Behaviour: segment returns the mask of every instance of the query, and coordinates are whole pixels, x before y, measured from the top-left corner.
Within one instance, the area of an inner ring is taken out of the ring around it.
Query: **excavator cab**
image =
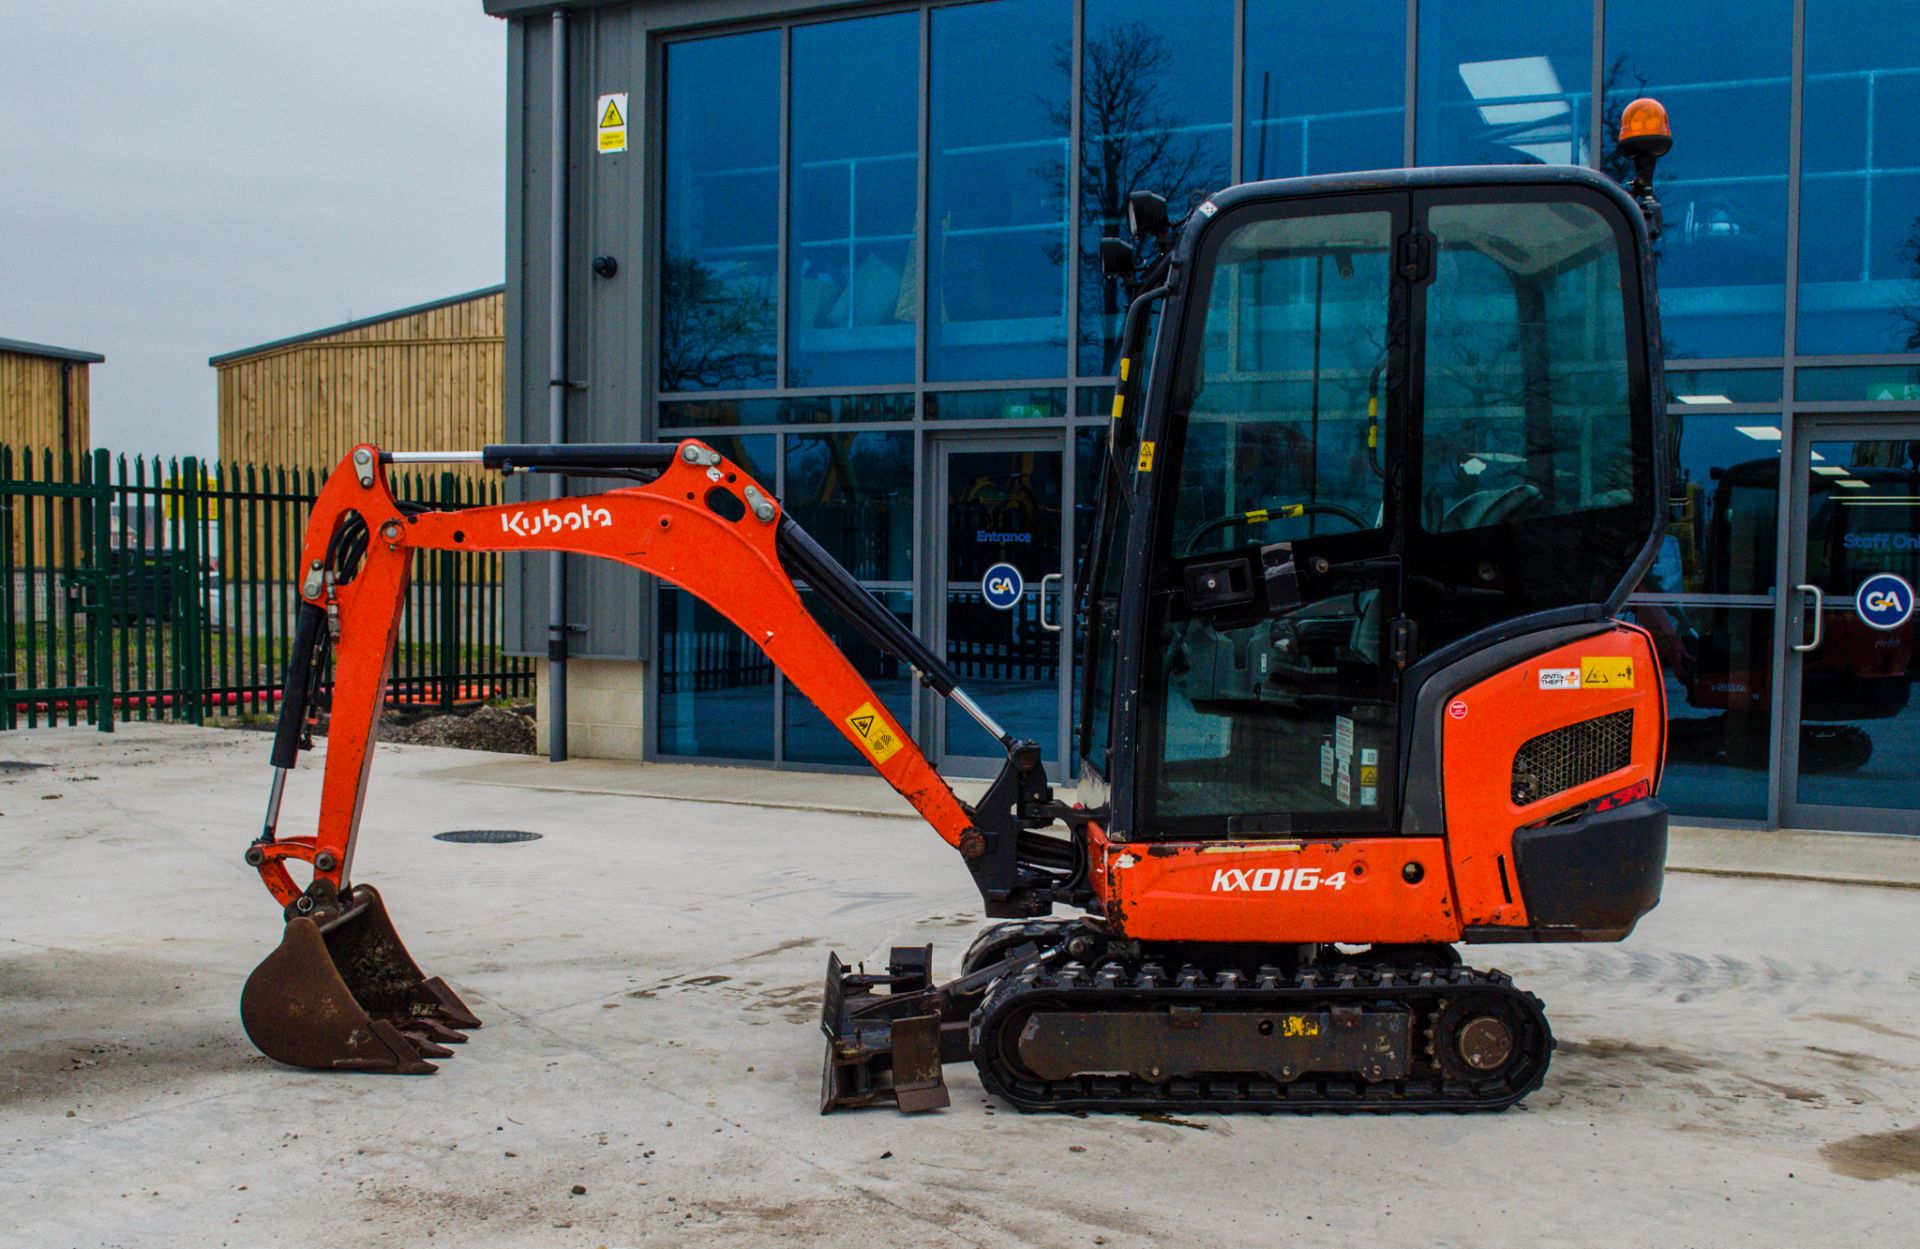
[[[558,551],[624,562],[688,590],[742,629],[960,855],[992,920],[943,984],[929,947],[893,949],[883,972],[829,958],[821,1107],[947,1105],[943,1065],[971,1059],[985,1088],[1022,1110],[1495,1110],[1517,1103],[1544,1080],[1554,1042],[1540,1002],[1499,972],[1464,966],[1462,944],[1621,940],[1659,899],[1665,852],[1663,683],[1649,634],[1616,617],[1653,558],[1665,513],[1662,381],[1651,241],[1661,225],[1651,173],[1670,142],[1657,103],[1627,106],[1619,149],[1636,168],[1629,188],[1573,167],[1425,169],[1260,182],[1212,194],[1176,226],[1154,194],[1129,200],[1131,240],[1107,240],[1102,264],[1129,288],[1109,446],[1083,584],[1077,800],[1056,797],[1036,744],[1010,733],[964,691],[960,677],[813,540],[749,471],[706,444],[496,445],[465,454],[352,450],[316,501],[302,555],[301,612],[265,825],[246,853],[288,920],[281,947],[250,980],[241,1011],[266,1053],[303,1067],[424,1072],[479,1020],[406,954],[376,892],[350,875],[382,692],[414,551]],[[999,741],[1007,763],[978,802],[961,802],[802,602],[795,583]],[[500,471],[620,480],[618,489],[439,512],[394,498],[387,467],[452,457]],[[279,802],[330,661],[332,720],[317,832],[280,836]]]
[[[1146,371],[1145,385],[1120,391],[1108,477],[1087,577],[1081,793],[1109,810],[1109,835],[1154,840],[1397,833],[1420,816],[1406,805],[1439,783],[1415,756],[1419,693],[1440,666],[1515,638],[1613,617],[1650,559],[1662,509],[1655,407],[1657,359],[1640,209],[1615,186],[1577,169],[1421,171],[1252,185],[1202,203],[1165,266],[1158,339],[1147,352],[1148,306],[1134,320],[1123,376]]]

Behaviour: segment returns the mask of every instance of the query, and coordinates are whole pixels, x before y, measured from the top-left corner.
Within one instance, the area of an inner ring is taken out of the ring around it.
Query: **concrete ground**
[[[1027,1117],[987,1103],[969,1067],[949,1068],[954,1107],[911,1119],[887,1110],[817,1116],[817,1002],[827,949],[871,959],[891,945],[934,941],[948,971],[979,921],[976,900],[953,854],[912,820],[526,787],[518,760],[399,745],[379,748],[356,875],[381,885],[415,956],[461,992],[488,1024],[431,1078],[336,1076],[281,1069],[250,1049],[235,1015],[241,981],[278,938],[279,912],[240,860],[267,787],[263,735],[138,725],[109,737],[78,729],[11,733],[0,747],[0,1246],[860,1244],[1108,1246],[1280,1243],[1452,1246],[1890,1245],[1911,1243],[1920,1181],[1920,890],[1675,874],[1663,905],[1623,947],[1481,948],[1476,962],[1505,968],[1546,1000],[1561,1042],[1546,1088],[1506,1115],[1410,1117]],[[531,829],[544,839],[505,847],[447,845],[430,834],[469,827]],[[285,831],[303,831],[316,802],[318,770],[308,766],[290,784]],[[726,798],[765,799],[763,774],[740,772]]]

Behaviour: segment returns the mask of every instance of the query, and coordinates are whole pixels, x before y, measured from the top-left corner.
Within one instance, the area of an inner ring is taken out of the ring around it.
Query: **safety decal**
[[[877,763],[884,763],[901,748],[902,742],[881,716],[872,702],[865,702],[847,717],[847,723],[857,738]]]
[[[1634,663],[1631,657],[1582,657],[1580,668],[1582,688],[1630,689],[1635,687]]]
[[[1541,690],[1578,690],[1582,685],[1580,668],[1541,668],[1538,675],[1538,685]]]
[[[1448,716],[1455,720],[1463,720],[1468,714],[1468,704],[1463,700],[1456,699],[1449,704],[1447,711]]]
[[[1140,446],[1137,463],[1137,471],[1144,473],[1152,471],[1155,445],[1153,441],[1143,441]]]
[[[600,154],[623,152],[628,149],[627,129],[628,93],[613,93],[599,96],[595,113],[596,119],[597,149]]]

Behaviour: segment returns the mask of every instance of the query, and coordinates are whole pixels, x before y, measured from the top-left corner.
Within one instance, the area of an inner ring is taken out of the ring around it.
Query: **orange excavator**
[[[303,541],[299,615],[264,829],[245,854],[285,912],[283,941],[245,984],[242,1020],[262,1052],[296,1067],[426,1073],[480,1022],[451,989],[412,962],[373,888],[352,875],[382,697],[415,551],[546,551],[600,557],[640,568],[699,597],[748,635],[960,856],[990,917],[951,982],[935,982],[930,948],[894,950],[884,972],[827,964],[823,1109],[890,1102],[909,1112],[948,1104],[942,1064],[972,1059],[986,1088],[1021,1110],[1474,1110],[1512,1106],[1544,1080],[1554,1043],[1540,1002],[1501,973],[1463,965],[1461,944],[1622,940],[1659,900],[1665,856],[1663,681],[1648,634],[1616,617],[1653,557],[1666,508],[1660,343],[1650,241],[1660,227],[1651,174],[1670,143],[1663,109],[1645,100],[1626,109],[1620,148],[1636,165],[1628,188],[1574,167],[1439,168],[1256,182],[1212,194],[1176,225],[1158,195],[1130,197],[1127,238],[1102,244],[1103,271],[1128,294],[1108,449],[1079,607],[1084,693],[1077,734],[1078,802],[1056,800],[1035,745],[1004,730],[936,655],[801,529],[766,486],[708,444],[498,445],[457,457],[356,446],[324,485]],[[1000,741],[1007,761],[979,803],[963,803],[803,605],[797,582]],[[455,457],[498,471],[615,480],[605,493],[447,511],[396,498],[389,467]],[[330,666],[330,720],[318,825],[312,836],[279,834],[282,783],[310,738]]]

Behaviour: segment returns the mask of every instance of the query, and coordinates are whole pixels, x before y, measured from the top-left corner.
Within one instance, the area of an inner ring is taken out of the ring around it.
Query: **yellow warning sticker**
[[[1364,786],[1373,786],[1378,784],[1378,766],[1362,765],[1360,769],[1360,784]]]
[[[1282,1037],[1315,1037],[1320,1035],[1321,1029],[1318,1020],[1310,1016],[1300,1015],[1289,1015],[1282,1019],[1281,1033]]]
[[[1635,687],[1634,663],[1631,657],[1582,657],[1580,665],[1580,688],[1630,689]]]
[[[627,151],[628,146],[627,130],[628,96],[626,92],[600,95],[596,109],[597,151],[602,154]]]
[[[1143,441],[1140,446],[1137,465],[1137,472],[1152,472],[1155,446],[1153,441]]]
[[[883,763],[902,748],[902,740],[888,725],[871,702],[865,702],[848,717],[846,722],[876,763]]]

